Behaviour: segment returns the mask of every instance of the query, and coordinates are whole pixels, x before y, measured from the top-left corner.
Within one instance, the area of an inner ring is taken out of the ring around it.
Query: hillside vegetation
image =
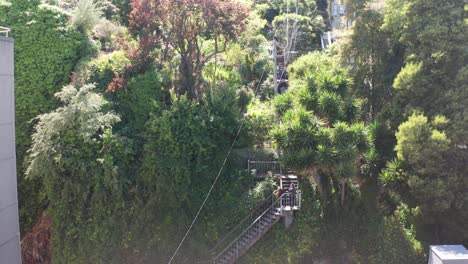
[[[174,263],[192,263],[210,258],[210,249],[278,186],[273,180],[256,181],[247,169],[247,160],[278,160],[298,175],[302,194],[302,206],[289,229],[278,223],[241,258],[240,263],[313,263],[317,260],[327,260],[331,263],[427,263],[428,246],[432,244],[468,244],[468,64],[466,4],[459,0],[349,0],[348,6],[354,22],[329,49],[320,48],[320,35],[330,27],[326,0],[273,1],[259,0],[0,0],[0,25],[10,27],[15,44],[16,139],[18,186],[24,263],[167,263],[191,224],[219,172],[219,178],[198,218],[175,258]],[[272,40],[287,46],[292,35],[296,39],[288,68],[288,90],[275,96],[274,65],[270,57]]]

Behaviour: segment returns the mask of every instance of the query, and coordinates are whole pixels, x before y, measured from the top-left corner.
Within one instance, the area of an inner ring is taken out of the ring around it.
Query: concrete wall
[[[19,222],[18,215],[17,185],[16,170],[15,139],[15,121],[14,88],[14,55],[13,44],[13,39],[0,36],[0,264],[17,264],[21,263],[20,250]]]

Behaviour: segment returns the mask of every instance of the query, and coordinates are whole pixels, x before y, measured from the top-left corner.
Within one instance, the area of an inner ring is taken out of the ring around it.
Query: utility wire
[[[229,157],[236,142],[243,127],[245,120],[245,114],[242,118],[242,119],[241,123],[234,139],[229,149],[220,169],[219,169],[218,173],[207,194],[203,202],[193,220],[191,224],[185,234],[175,251],[167,264],[171,264],[176,255],[190,232],[198,217],[206,203],[214,187],[217,182],[226,163]],[[259,83],[258,83],[254,94],[257,95],[258,90],[263,79],[263,77],[266,71],[266,66],[265,66],[262,73]]]

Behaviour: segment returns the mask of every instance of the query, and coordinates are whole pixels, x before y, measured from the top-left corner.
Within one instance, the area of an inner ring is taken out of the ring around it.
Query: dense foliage
[[[160,261],[164,261],[170,251],[177,246],[178,238],[182,236],[186,229],[180,229],[179,226],[187,226],[196,212],[211,184],[215,178],[233,139],[236,135],[239,125],[239,112],[234,91],[230,90],[224,91],[211,91],[205,105],[190,101],[185,96],[178,98],[173,96],[171,108],[162,112],[160,116],[152,116],[147,125],[147,130],[142,171],[144,193],[148,194],[147,211],[164,213],[146,217],[152,222],[159,223],[171,223],[170,226],[164,225],[153,230],[155,238],[162,239],[166,243],[154,245],[158,253],[154,253]],[[231,213],[235,210],[240,210],[238,197],[245,187],[241,184],[242,180],[229,166],[222,173],[223,178],[218,185],[224,192],[216,192],[213,199],[208,203],[203,219],[212,219],[208,222],[202,221],[193,239],[212,240],[220,237],[224,224],[234,225]],[[195,244],[189,243],[189,247],[181,258],[200,255],[202,249],[207,250],[207,244],[201,243]]]
[[[30,153],[30,160],[27,172],[28,177],[39,177],[43,179],[47,195],[50,201],[52,223],[54,231],[52,235],[52,242],[54,246],[53,256],[54,262],[65,263],[76,261],[83,263],[111,258],[108,248],[110,240],[117,244],[123,235],[112,231],[116,228],[121,228],[120,222],[122,215],[127,213],[125,199],[129,194],[128,184],[118,167],[118,161],[126,156],[125,146],[122,140],[112,134],[111,129],[112,125],[120,119],[115,114],[101,112],[104,102],[101,96],[92,92],[93,86],[88,85],[80,88],[69,86],[64,87],[62,91],[55,95],[65,104],[53,112],[39,116]]]
[[[466,197],[467,183],[463,173],[466,169],[463,164],[463,159],[455,144],[455,150],[444,128],[448,126],[447,120],[442,116],[436,116],[431,123],[424,115],[411,115],[407,121],[401,124],[396,134],[397,142],[395,149],[397,153],[397,158],[389,164],[382,176],[385,183],[395,189],[410,191],[401,195],[410,196],[405,198],[410,202],[415,202],[421,214],[417,215],[420,224],[425,225],[420,228],[426,228],[431,231],[429,236],[433,237],[438,241],[455,241],[462,244],[466,238],[467,222],[465,222],[468,202]],[[445,217],[450,217],[452,221],[443,221]]]
[[[279,160],[284,168],[298,175],[303,207],[294,214],[294,222],[288,229],[278,223],[248,251],[239,263],[310,263],[317,261],[336,263],[424,263],[429,244],[468,244],[467,116],[468,94],[465,3],[457,0],[360,0],[346,1],[348,28],[336,32],[337,40],[329,49],[319,51],[321,34],[333,28],[328,0],[277,1],[199,0],[50,0],[0,1],[0,25],[11,27],[15,45],[17,148],[21,226],[26,232],[22,247],[26,262],[79,263],[167,263],[191,224],[213,183],[217,180],[204,207],[174,259],[177,264],[210,259],[210,249],[277,186],[273,176],[258,182],[247,169],[247,160]],[[270,56],[273,39],[281,51],[289,77],[287,92],[273,97],[277,85]]]
[[[74,67],[80,58],[88,54],[87,38],[68,26],[66,15],[57,9],[41,5],[39,1],[30,0],[26,1],[13,1],[9,3],[0,3],[0,25],[12,28],[11,36],[15,39],[15,93],[16,115],[16,136],[17,164],[19,179],[19,194],[21,222],[22,228],[29,228],[37,218],[44,206],[41,182],[37,180],[27,180],[23,178],[24,167],[23,163],[28,149],[31,143],[31,136],[33,124],[32,119],[38,115],[54,109],[58,104],[53,95],[66,83]]]
[[[328,177],[341,182],[341,202],[344,203],[346,180],[351,177],[358,176],[357,165],[361,165],[372,143],[372,138],[369,130],[364,124],[359,122],[360,112],[360,100],[350,96],[350,82],[344,70],[335,66],[326,56],[319,53],[313,53],[300,58],[290,66],[291,74],[291,81],[296,84],[283,96],[289,97],[288,93],[294,93],[291,109],[282,110],[281,122],[273,131],[273,137],[277,145],[283,152],[285,164],[315,178],[321,192],[322,190],[322,180],[329,181]]]

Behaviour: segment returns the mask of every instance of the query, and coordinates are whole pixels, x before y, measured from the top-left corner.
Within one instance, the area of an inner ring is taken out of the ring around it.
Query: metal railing
[[[9,32],[12,30],[9,28],[0,26],[0,34],[4,34],[7,38],[9,36]]]
[[[247,251],[250,246],[258,240],[275,222],[271,222],[271,218],[265,216],[268,214],[274,214],[274,209],[279,207],[282,196],[273,201],[264,212],[259,216],[238,236],[226,247],[214,258],[214,263],[221,263],[225,255],[231,253],[233,254],[231,258],[235,256],[237,260],[237,258]],[[279,218],[277,216],[277,221]]]
[[[241,233],[271,205],[276,198],[275,194],[272,194],[262,201],[264,202],[258,204],[253,211],[248,215],[235,227],[216,244],[211,250],[212,255],[217,255],[218,248],[223,248],[227,246],[231,241]]]
[[[231,242],[226,246],[220,252],[216,254],[211,263],[220,263],[229,262],[229,258],[237,258],[243,254],[277,222],[282,214],[283,210],[299,210],[301,203],[301,192],[298,190],[296,194],[285,193],[278,197],[274,195],[270,196],[260,208],[264,208],[263,212],[259,215],[246,227],[242,229],[243,231],[230,241],[226,239],[231,233],[222,240],[225,241]],[[219,248],[220,243],[218,243],[215,248]],[[223,258],[228,255],[227,259]]]
[[[248,171],[257,177],[264,177],[275,174],[281,174],[283,173],[283,169],[279,161],[256,161],[248,160]]]
[[[302,191],[298,190],[297,191],[294,195],[290,193],[285,193],[282,195],[281,204],[281,210],[286,209],[299,210],[301,206],[301,192]]]

